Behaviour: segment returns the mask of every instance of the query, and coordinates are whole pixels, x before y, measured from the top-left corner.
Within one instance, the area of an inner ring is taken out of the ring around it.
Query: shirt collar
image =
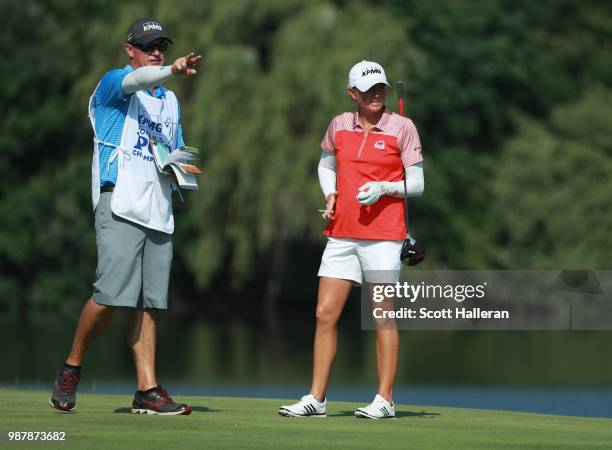
[[[382,115],[377,124],[372,127],[372,130],[385,131],[389,121],[389,119],[392,113],[386,107]],[[359,128],[361,129],[362,127],[359,121],[359,115],[357,110],[353,114],[353,129]]]

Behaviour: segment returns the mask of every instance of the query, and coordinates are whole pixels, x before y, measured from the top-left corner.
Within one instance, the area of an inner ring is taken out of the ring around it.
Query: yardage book
[[[175,175],[179,186],[184,189],[198,189],[197,176],[202,175],[202,171],[194,165],[187,162],[196,158],[199,152],[198,149],[191,147],[182,147],[171,152],[164,144],[151,140],[151,144],[152,154],[156,165],[159,171],[164,174]]]

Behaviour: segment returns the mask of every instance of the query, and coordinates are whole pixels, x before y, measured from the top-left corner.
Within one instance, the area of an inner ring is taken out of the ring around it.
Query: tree
[[[612,214],[608,206],[612,185],[609,175],[612,170],[612,149],[607,130],[608,117],[612,114],[612,91],[599,87],[590,90],[579,100],[553,109],[550,122],[534,122],[522,117],[517,135],[504,146],[501,158],[491,169],[495,202],[491,206],[487,222],[496,245],[490,263],[498,267],[516,268],[600,269],[609,267],[609,230],[612,226]]]

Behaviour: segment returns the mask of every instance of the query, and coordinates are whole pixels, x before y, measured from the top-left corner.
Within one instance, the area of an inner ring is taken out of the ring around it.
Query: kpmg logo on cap
[[[373,74],[382,74],[382,72],[379,68],[373,67],[362,70],[362,77]]]
[[[163,31],[161,24],[160,24],[157,22],[147,22],[143,24],[143,31],[146,32],[150,30],[154,30]]]

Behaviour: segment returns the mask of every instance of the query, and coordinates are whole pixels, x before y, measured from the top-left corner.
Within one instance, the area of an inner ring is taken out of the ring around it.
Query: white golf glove
[[[378,201],[381,196],[388,194],[391,190],[391,183],[386,181],[380,182],[368,182],[361,186],[357,195],[357,200],[360,204],[365,205],[371,205]]]

